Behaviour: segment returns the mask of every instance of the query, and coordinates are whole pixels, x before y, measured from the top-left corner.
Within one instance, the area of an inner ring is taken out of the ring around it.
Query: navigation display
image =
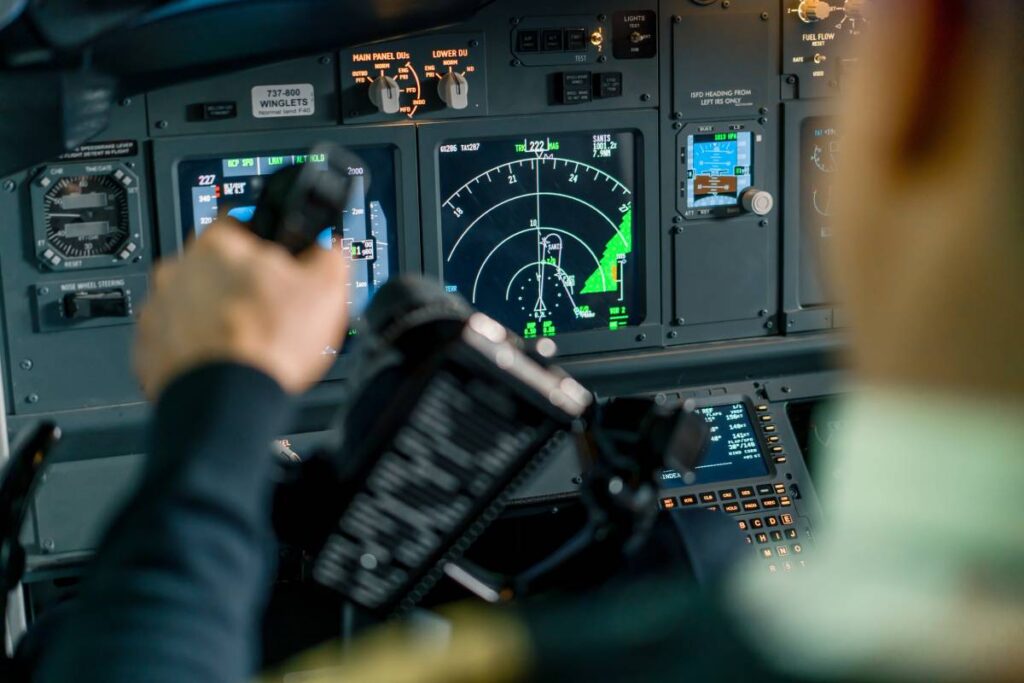
[[[617,330],[640,323],[644,318],[643,227],[636,196],[637,136],[631,132],[591,132],[448,141],[438,147],[444,281],[449,291],[457,292],[475,306],[525,338],[548,337],[583,330]]]
[[[687,207],[691,209],[737,206],[741,193],[753,184],[753,140],[751,131],[738,131],[688,135],[687,140],[687,162],[686,185]]]
[[[750,478],[766,475],[768,471],[756,434],[745,405],[741,402],[727,405],[699,408],[696,412],[702,415],[709,425],[710,431],[707,445],[699,464],[694,470],[695,479],[684,481],[682,475],[674,470],[664,470],[661,476],[663,487],[676,487]]]
[[[394,151],[390,146],[349,149],[361,164],[349,166],[348,171],[355,181],[347,207],[340,218],[340,226],[327,229],[319,237],[318,242],[324,249],[340,249],[350,258],[350,308],[357,313],[362,311],[374,293],[398,267],[397,259],[395,166]],[[219,217],[227,215],[243,222],[250,220],[254,212],[261,185],[261,178],[290,165],[305,163],[325,166],[326,159],[314,154],[296,153],[254,155],[193,159],[180,162],[178,168],[183,236],[199,234]]]

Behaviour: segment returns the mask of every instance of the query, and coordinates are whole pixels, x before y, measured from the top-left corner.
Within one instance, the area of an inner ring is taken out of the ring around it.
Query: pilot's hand
[[[189,244],[182,259],[162,261],[154,271],[149,298],[139,318],[134,360],[135,370],[145,393],[153,400],[176,377],[202,364],[223,361],[250,365],[266,373],[290,393],[301,393],[324,375],[334,358],[324,353],[327,347],[340,348],[348,320],[346,298],[347,264],[339,250],[310,249],[296,258],[278,245],[260,239],[232,220],[222,220],[209,227],[200,238]]]

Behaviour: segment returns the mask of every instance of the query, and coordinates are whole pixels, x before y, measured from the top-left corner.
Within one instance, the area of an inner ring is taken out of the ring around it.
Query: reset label
[[[300,84],[262,85],[252,88],[252,110],[254,118],[292,117],[313,115],[315,110],[314,85],[307,83]]]

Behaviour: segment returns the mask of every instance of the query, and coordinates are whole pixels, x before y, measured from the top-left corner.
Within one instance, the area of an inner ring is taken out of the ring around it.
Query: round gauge
[[[142,246],[140,224],[139,187],[135,175],[120,163],[74,164],[47,167],[32,184],[32,195],[37,256],[47,268],[60,270],[105,267],[122,264],[138,257]]]
[[[110,175],[89,176],[88,175],[62,177],[44,194],[44,217],[47,242],[54,251],[69,259],[115,254],[130,237],[130,229],[127,190]]]

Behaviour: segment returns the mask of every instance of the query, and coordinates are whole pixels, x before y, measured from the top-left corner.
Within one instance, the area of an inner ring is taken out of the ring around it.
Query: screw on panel
[[[605,14],[599,14],[597,17],[597,21],[602,22],[606,21],[607,17]]]
[[[678,111],[672,114],[672,118],[677,120],[681,120],[683,117],[683,113]]]
[[[765,107],[761,107],[760,109],[759,107],[759,114],[763,115],[767,115],[768,111],[769,110]]]
[[[520,66],[522,62],[518,59],[512,59],[511,62],[511,66],[516,67]]]
[[[520,22],[520,18],[516,17],[512,17],[509,22],[513,25],[518,25]]]
[[[577,475],[571,478],[573,479],[571,480],[573,484],[578,485],[582,484],[583,479],[581,476]]]
[[[641,101],[647,102],[651,100],[651,96],[649,93],[645,93],[640,96]]]
[[[670,339],[675,339],[678,335],[678,333],[674,330],[668,332],[667,337]]]
[[[682,326],[685,325],[685,319],[681,317],[674,319],[673,323],[678,326]]]
[[[129,97],[125,97],[120,100],[119,105],[122,107],[127,107],[131,105],[133,100]]]
[[[769,20],[769,16],[768,12],[761,12],[760,17],[763,21],[767,21]]]
[[[12,180],[9,179],[3,182],[3,189],[8,192],[13,192],[16,188],[16,183]]]
[[[42,541],[41,546],[44,552],[48,553],[53,551],[55,548],[55,542],[51,539],[47,538]]]
[[[19,365],[22,370],[28,371],[32,369],[34,365],[32,359],[23,359]]]
[[[774,328],[774,322],[770,320],[765,323],[765,328],[770,330]]]
[[[475,39],[471,39],[468,44],[470,48],[474,48],[479,47],[479,41]]]
[[[762,309],[758,311],[758,316],[761,317],[765,317],[769,314],[767,309]]]
[[[721,4],[721,5],[723,9],[727,9],[731,6],[730,0],[723,0]]]
[[[130,161],[125,164],[128,168],[133,169],[135,168],[135,163]]]
[[[677,224],[682,222],[683,218],[679,215],[677,214],[672,217],[672,221]]]
[[[791,393],[792,390],[790,386],[786,385],[781,387],[782,394],[783,393]]]
[[[672,226],[669,230],[670,234],[677,235],[681,234],[683,232],[683,228],[677,225],[676,226]]]
[[[637,342],[642,342],[646,341],[646,334],[642,333],[637,335],[635,339],[636,339]]]
[[[767,227],[768,225],[768,221],[764,219],[763,219],[758,222],[759,227]]]
[[[682,129],[683,125],[683,124],[677,121],[673,123],[672,127],[674,130],[678,130]]]
[[[830,88],[834,88],[838,87],[838,83],[834,79],[828,81],[828,84]]]
[[[41,287],[38,289],[38,293],[40,296],[44,296],[50,293],[48,287],[43,286],[45,287]]]
[[[168,126],[168,122],[164,120],[161,120],[156,122],[155,126],[159,129],[166,129]]]
[[[792,328],[794,326],[795,322],[796,321],[790,320],[788,321],[787,322],[787,326],[788,328]]]
[[[682,17],[679,15],[674,15],[672,18],[672,22],[676,24],[678,24],[682,22]]]
[[[318,61],[320,65],[327,65],[331,64],[331,58],[332,57],[324,55],[326,56],[321,56]]]
[[[767,118],[765,117],[761,117],[757,120],[759,124],[764,125],[767,123]]]
[[[795,75],[790,75],[786,77],[786,83],[792,85],[796,83],[797,79]]]
[[[597,60],[599,63],[603,63],[607,62],[607,56],[603,55],[600,55]]]
[[[26,402],[30,404],[34,404],[38,402],[40,398],[38,394],[32,393],[25,398]]]

